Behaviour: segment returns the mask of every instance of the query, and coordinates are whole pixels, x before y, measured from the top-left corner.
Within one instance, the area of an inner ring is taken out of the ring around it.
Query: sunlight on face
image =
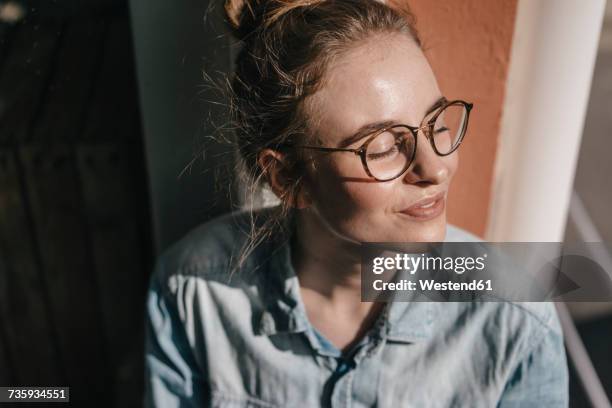
[[[419,132],[415,162],[401,177],[380,183],[368,176],[364,169],[359,156],[349,152],[330,152],[308,151],[313,160],[305,183],[313,203],[311,208],[336,235],[351,241],[363,242],[386,241],[391,242],[442,241],[445,235],[446,221],[446,194],[458,164],[457,152],[445,157],[436,156],[424,133]],[[386,121],[418,127],[430,109],[442,96],[431,68],[422,52],[412,39],[400,34],[385,34],[372,37],[340,57],[328,68],[323,87],[309,99],[307,108],[316,122],[310,126],[325,146],[359,148],[368,137],[346,144],[344,141],[366,125]],[[417,202],[435,195],[442,195],[443,199],[424,204],[417,208],[412,207]]]

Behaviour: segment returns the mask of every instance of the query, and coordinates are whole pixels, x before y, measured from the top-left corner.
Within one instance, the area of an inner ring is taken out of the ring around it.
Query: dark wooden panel
[[[51,307],[58,333],[58,344],[71,389],[71,402],[78,406],[109,406],[108,398],[113,392],[109,374],[108,360],[103,343],[103,326],[96,286],[96,276],[92,269],[89,241],[87,236],[77,171],[72,148],[55,144],[54,146],[26,146],[21,148],[20,154],[24,169],[35,227],[36,237],[40,250],[44,274],[49,290]]]
[[[128,17],[118,17],[111,22],[105,43],[105,50],[89,111],[84,131],[83,139],[90,141],[118,141],[124,143],[128,140],[133,142],[140,147],[142,143],[139,125],[139,115],[136,82],[134,74],[132,39]]]
[[[129,165],[132,156],[128,150],[120,145],[81,145],[77,151],[81,182],[83,186],[84,207],[86,212],[92,242],[94,266],[99,284],[100,300],[103,312],[106,332],[113,369],[115,387],[117,399],[112,404],[116,407],[132,407],[141,405],[141,396],[139,392],[142,388],[143,358],[142,346],[143,342],[144,286],[142,275],[143,244],[139,226],[139,210],[137,206],[141,199],[135,195],[135,181]]]
[[[47,88],[43,103],[36,121],[36,125],[31,138],[36,141],[52,140],[56,142],[75,140],[84,122],[84,117],[89,101],[103,48],[103,43],[107,22],[103,19],[95,19],[75,20],[66,25],[55,61],[52,77]]]
[[[61,24],[22,24],[16,26],[14,35],[6,51],[7,55],[0,73],[0,132],[0,144],[12,143],[25,138],[29,130],[32,121],[35,116],[47,83],[49,68],[52,62],[58,40],[61,34]]]
[[[113,13],[126,7],[127,0],[32,0],[27,0],[29,18],[46,19],[70,19],[79,18],[84,16],[96,14],[96,15]]]
[[[0,23],[0,68],[1,68],[5,59],[5,55],[8,47],[12,25],[5,23]]]
[[[101,305],[104,310],[108,342],[114,370],[114,384],[116,388],[116,398],[113,402],[114,406],[125,407],[141,405],[143,382],[143,338],[144,296],[149,267],[150,239],[142,237],[148,222],[148,204],[136,81],[134,74],[132,43],[129,21],[126,15],[113,20],[108,27],[104,48],[104,53],[78,151],[78,160],[83,189],[84,201],[94,250],[93,257],[100,284]]]
[[[0,386],[10,386],[14,384],[14,381],[11,376],[13,371],[7,357],[8,352],[5,343],[3,334],[0,328]],[[2,324],[4,320],[0,319],[0,324]]]
[[[15,154],[10,150],[0,150],[0,254],[3,268],[0,272],[3,290],[0,294],[0,312],[3,316],[7,347],[14,362],[16,384],[62,384],[65,379],[63,375],[57,353],[56,337],[54,333],[46,300],[48,299],[37,262],[33,239],[27,217],[27,206],[23,198],[23,193]]]
[[[6,319],[4,318],[4,314],[0,308],[0,386],[9,386],[15,384],[14,375],[14,371],[12,361],[9,360],[9,355],[8,344],[6,340],[5,327],[6,329]],[[4,257],[0,253],[0,296],[4,296],[7,292],[6,283],[4,278],[6,275],[6,267],[4,261]]]
[[[0,150],[0,192],[0,382],[49,385],[62,384],[71,386],[71,398],[75,406],[141,406],[143,371],[143,335],[144,293],[149,270],[150,242],[145,237],[148,207],[129,21],[125,12],[117,10],[96,17],[83,15],[77,19],[49,21],[39,12],[28,15],[28,23],[0,27]]]

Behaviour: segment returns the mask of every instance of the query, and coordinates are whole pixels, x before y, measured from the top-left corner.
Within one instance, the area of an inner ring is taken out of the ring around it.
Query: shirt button
[[[344,360],[340,359],[336,371],[339,375],[341,375],[349,371],[353,366],[353,364]]]

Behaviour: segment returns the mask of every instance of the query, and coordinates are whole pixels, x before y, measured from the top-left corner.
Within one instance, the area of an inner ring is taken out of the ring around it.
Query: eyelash
[[[368,155],[370,158],[374,160],[386,157],[394,153],[398,150],[398,144],[394,144],[392,148],[385,152],[379,153],[373,153]]]
[[[442,133],[442,132],[450,130],[445,126],[442,127],[434,130],[434,134]]]

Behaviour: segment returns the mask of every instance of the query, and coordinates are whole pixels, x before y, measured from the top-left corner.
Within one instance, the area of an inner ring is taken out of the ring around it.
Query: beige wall
[[[442,2],[426,0],[407,0],[417,19],[417,25],[427,55],[434,69],[443,92],[447,97],[464,99],[474,103],[469,130],[460,151],[461,164],[449,195],[449,221],[481,236],[485,233],[500,123],[516,10],[517,0],[467,0]]]

